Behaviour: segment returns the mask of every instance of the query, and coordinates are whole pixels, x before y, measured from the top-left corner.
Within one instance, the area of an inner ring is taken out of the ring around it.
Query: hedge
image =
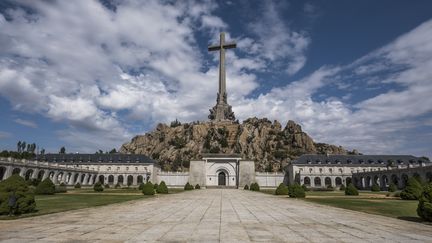
[[[393,183],[391,183],[388,188],[388,191],[391,192],[395,192],[397,189],[396,185]]]
[[[244,186],[244,190],[249,190],[249,186],[247,184]]]
[[[378,184],[377,183],[373,183],[372,188],[371,186],[371,191],[374,192],[379,192],[380,190],[380,188]]]
[[[198,184],[196,184],[195,187],[195,189],[200,189],[200,185]]]
[[[78,183],[73,187],[76,189],[80,189],[81,188],[81,184],[79,183]]]
[[[98,192],[102,192],[104,189],[103,185],[101,184],[103,183],[98,182],[96,183],[95,184],[93,188],[94,188],[94,191]]]
[[[56,186],[55,191],[55,193],[65,193],[67,192],[67,188],[65,184],[63,183],[62,183],[58,186]]]
[[[41,195],[52,195],[55,193],[56,189],[56,188],[53,182],[48,178],[47,178],[44,180],[36,187],[35,192],[36,194]]]
[[[275,195],[288,195],[288,188],[285,184],[281,183],[280,184],[275,191]]]
[[[144,187],[145,184],[144,183],[140,183],[140,184],[138,188],[138,189],[142,191]]]
[[[154,186],[149,180],[144,186],[142,190],[142,193],[145,195],[154,195],[155,193]]]
[[[29,213],[35,211],[36,207],[36,203],[34,197],[34,193],[30,189],[24,179],[18,175],[12,175],[7,179],[0,182],[0,215],[7,214],[9,213],[9,197],[11,194],[15,194],[16,200],[16,204],[14,214],[22,214]]]
[[[157,193],[164,194],[168,194],[168,187],[167,187],[165,182],[164,181],[160,181],[162,182],[157,186],[156,192],[157,190]]]
[[[342,184],[339,189],[339,190],[344,191],[346,188],[344,184]]]
[[[192,190],[195,188],[193,186],[188,183],[190,182],[187,182],[184,187],[184,190]]]
[[[345,195],[354,196],[360,195],[359,194],[359,193],[356,187],[351,183],[345,188]]]
[[[288,189],[288,193],[289,197],[296,198],[304,198],[306,196],[305,193],[304,189],[297,183],[294,184],[289,186]]]
[[[417,210],[417,214],[424,220],[432,222],[432,182],[424,187],[424,189],[420,197],[418,206]]]
[[[418,180],[413,177],[409,178],[409,179],[405,188],[400,194],[401,199],[406,200],[418,200],[422,194],[423,189],[421,184],[420,184]]]
[[[258,183],[254,182],[256,183],[252,183],[250,187],[250,190],[253,191],[260,191],[260,187]]]

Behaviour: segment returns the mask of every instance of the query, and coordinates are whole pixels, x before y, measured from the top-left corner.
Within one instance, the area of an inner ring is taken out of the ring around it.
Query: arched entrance
[[[221,171],[218,174],[218,185],[221,186],[226,186],[226,176],[225,172]]]

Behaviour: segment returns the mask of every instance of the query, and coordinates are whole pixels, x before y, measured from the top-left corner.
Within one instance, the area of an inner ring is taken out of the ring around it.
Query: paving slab
[[[269,195],[263,193],[232,189],[209,189],[205,190],[197,190],[116,204],[15,220],[0,221],[0,242],[432,242],[432,226],[418,223],[320,205],[294,199]]]

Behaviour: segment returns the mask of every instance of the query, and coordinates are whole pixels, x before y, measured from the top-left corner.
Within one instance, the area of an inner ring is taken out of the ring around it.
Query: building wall
[[[279,173],[275,172],[275,173],[266,172],[260,173],[262,172],[256,172],[255,178],[256,182],[261,186],[259,187],[268,187],[273,188],[279,186],[279,184],[284,182],[285,173]]]
[[[163,181],[165,182],[167,186],[172,187],[183,187],[189,180],[189,175],[191,175],[187,172],[165,172],[161,171],[163,172],[159,172],[157,176],[157,183],[160,184],[162,180]],[[194,186],[195,186],[195,184],[191,184]]]
[[[216,161],[207,161],[206,166],[206,186],[218,186],[218,176],[220,172],[224,172],[226,175],[226,186],[233,187],[237,186],[237,179],[236,164],[238,164],[234,161],[226,161],[224,162],[220,161],[214,162]]]
[[[255,165],[254,161],[240,161],[239,164],[239,187],[242,188],[246,185],[250,185],[248,186],[252,185],[250,184],[256,181],[255,166]]]

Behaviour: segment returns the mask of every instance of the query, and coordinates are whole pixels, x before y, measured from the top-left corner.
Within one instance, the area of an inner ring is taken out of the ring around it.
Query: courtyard
[[[276,242],[330,242],[341,241],[352,242],[359,241],[428,242],[432,241],[432,226],[418,223],[331,207],[289,198],[242,190],[226,189],[210,189],[206,190],[198,190],[125,202],[122,203],[14,220],[0,220],[0,241],[5,242],[77,242],[120,242],[167,241],[184,242],[188,241],[205,242],[269,241]]]

